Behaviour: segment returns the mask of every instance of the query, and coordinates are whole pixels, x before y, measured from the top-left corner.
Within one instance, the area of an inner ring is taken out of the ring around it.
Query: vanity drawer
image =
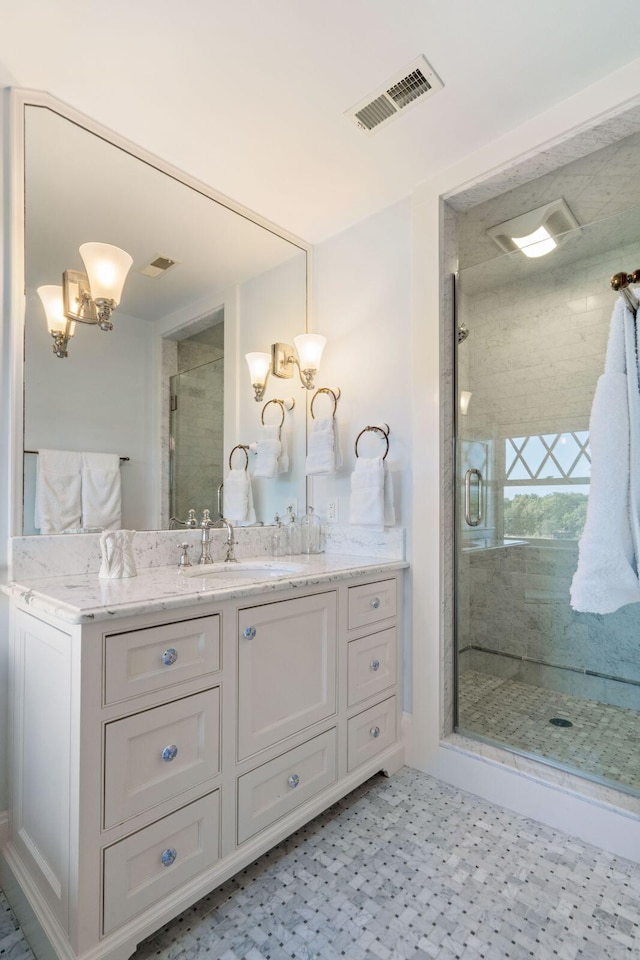
[[[106,725],[105,738],[104,792],[105,802],[105,829],[114,826],[217,775],[220,771],[220,689],[214,688]]]
[[[215,863],[220,857],[219,819],[220,815],[220,797],[218,790],[190,804],[108,848],[104,852],[104,934],[108,933],[160,900]]]
[[[396,741],[396,697],[392,697],[350,719],[348,723],[348,771],[351,771]]]
[[[353,629],[394,617],[396,613],[396,579],[392,579],[349,588],[348,599],[348,629]]]
[[[105,636],[105,704],[110,704],[162,689],[170,685],[216,672],[220,669],[220,615],[211,616]]]
[[[396,683],[396,628],[391,628],[375,634],[359,638],[348,643],[348,706],[350,707],[382,691]]]
[[[238,778],[238,844],[243,842],[316,795],[337,780],[336,739],[336,729],[332,729],[249,772]]]

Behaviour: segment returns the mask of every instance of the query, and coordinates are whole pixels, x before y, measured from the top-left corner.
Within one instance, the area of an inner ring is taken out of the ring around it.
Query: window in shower
[[[504,439],[504,443],[503,520],[505,537],[514,538],[526,537],[539,539],[576,540],[580,537],[586,518],[591,463],[588,431],[571,432]]]

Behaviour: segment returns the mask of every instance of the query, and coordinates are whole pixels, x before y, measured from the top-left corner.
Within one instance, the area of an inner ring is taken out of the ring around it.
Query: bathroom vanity
[[[250,579],[181,577],[174,568],[148,569],[132,580],[101,582],[95,577],[62,577],[7,586],[12,599],[13,698],[11,839],[3,854],[2,881],[39,958],[127,958],[142,939],[378,771],[393,774],[403,763],[400,724],[402,562],[326,556],[310,559],[301,572]]]

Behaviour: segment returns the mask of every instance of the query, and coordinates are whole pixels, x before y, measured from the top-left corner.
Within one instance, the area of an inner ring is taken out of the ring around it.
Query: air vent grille
[[[399,108],[404,108],[410,103],[430,90],[431,86],[421,70],[417,69],[412,72],[398,83],[393,85],[387,92],[389,96]]]
[[[379,129],[403,111],[442,89],[442,83],[424,57],[420,57],[389,80],[382,88],[360,102],[344,113],[362,130],[368,132]]]
[[[369,130],[372,129],[380,123],[393,116],[397,111],[385,96],[381,96],[356,113],[359,122]]]
[[[150,278],[157,278],[164,275],[178,264],[179,262],[163,254],[157,254],[150,260],[140,268],[139,273]]]

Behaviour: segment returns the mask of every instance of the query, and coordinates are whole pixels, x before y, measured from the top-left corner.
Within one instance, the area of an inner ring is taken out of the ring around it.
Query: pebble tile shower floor
[[[459,729],[562,763],[584,773],[640,791],[640,714],[636,711],[504,678],[466,670],[459,678],[458,695]],[[549,723],[552,717],[568,718],[572,724],[571,728],[554,727]]]
[[[420,960],[503,960],[619,960],[640,957],[640,867],[407,768],[390,780],[377,776],[142,943],[133,957],[137,960]],[[0,957],[4,960],[31,960],[31,953],[5,901],[0,894]]]

